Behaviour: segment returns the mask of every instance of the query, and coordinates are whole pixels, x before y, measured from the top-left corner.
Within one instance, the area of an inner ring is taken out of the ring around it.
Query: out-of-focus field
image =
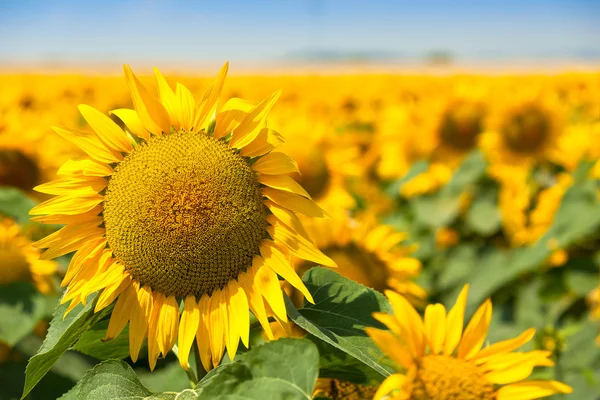
[[[298,163],[301,174],[295,178],[334,218],[335,223],[308,227],[318,237],[333,237],[317,245],[340,264],[340,273],[376,289],[386,289],[389,270],[375,259],[363,258],[359,263],[352,253],[342,255],[334,236],[360,223],[387,224],[406,235],[423,267],[414,280],[428,293],[422,305],[434,302],[452,303],[465,282],[471,285],[467,315],[490,296],[495,309],[488,339],[491,343],[516,336],[531,326],[538,330],[533,348],[550,351],[557,366],[539,377],[560,380],[576,388],[575,399],[593,399],[600,391],[600,348],[597,340],[600,315],[599,269],[600,257],[600,72],[539,75],[465,75],[439,76],[384,74],[348,75],[229,76],[221,98],[239,97],[255,103],[281,88],[283,94],[269,115],[268,126],[284,135],[285,149]],[[85,103],[103,112],[132,107],[125,81],[118,76],[37,75],[0,75],[0,214],[5,225],[14,219],[27,239],[36,241],[53,230],[30,222],[27,213],[32,204],[46,199],[32,188],[55,177],[63,162],[83,155],[78,150],[53,132],[51,126],[88,129],[76,106]],[[17,377],[10,383],[20,395],[24,363],[36,350],[44,329],[32,319],[30,327],[16,336],[0,326],[0,383],[7,376]],[[52,373],[59,384],[47,384],[60,393],[72,385],[91,363],[89,355],[74,370],[65,364]],[[168,76],[169,83],[181,82],[198,98],[213,77]],[[58,295],[60,278],[69,260],[64,256],[54,277],[45,284],[50,297]],[[13,267],[0,256],[0,285],[16,280]],[[155,90],[149,76],[140,79]],[[39,318],[48,320],[51,312],[40,312]],[[151,379],[169,381],[166,373]]]

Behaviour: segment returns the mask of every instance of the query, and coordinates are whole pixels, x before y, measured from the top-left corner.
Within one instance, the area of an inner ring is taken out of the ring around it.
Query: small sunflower
[[[226,63],[214,83],[198,102],[181,83],[173,90],[156,68],[159,99],[150,94],[126,64],[125,77],[136,110],[122,109],[111,111],[128,127],[125,132],[107,116],[87,105],[80,105],[79,110],[94,132],[54,128],[58,134],[81,147],[90,157],[65,163],[59,172],[62,178],[37,187],[38,191],[58,196],[35,207],[31,212],[39,222],[66,224],[64,228],[36,243],[36,247],[48,249],[41,258],[48,259],[75,251],[63,282],[68,288],[61,302],[71,301],[67,313],[94,292],[100,291],[95,308],[96,313],[115,302],[105,339],[117,337],[129,322],[130,358],[137,360],[143,341],[147,337],[150,368],[154,368],[159,354],[166,355],[178,340],[179,363],[187,370],[190,350],[196,338],[202,364],[206,371],[219,364],[226,348],[231,360],[235,356],[240,340],[248,347],[250,309],[271,338],[268,317],[285,322],[287,317],[278,275],[302,292],[310,302],[311,296],[291,265],[291,255],[328,266],[336,265],[313,245],[296,213],[322,218],[326,214],[288,174],[297,172],[297,164],[283,152],[272,151],[282,143],[281,135],[266,127],[266,116],[280,95],[278,91],[256,106],[234,97],[220,107],[218,102],[228,67]]]
[[[57,265],[55,261],[39,260],[39,251],[33,247],[31,241],[21,232],[21,228],[11,219],[0,217],[0,286],[17,281],[31,281],[41,293],[48,294],[53,291],[53,283],[52,278],[57,270]]]
[[[324,397],[334,400],[362,400],[372,398],[378,388],[375,386],[358,384],[353,382],[336,379],[326,378],[318,378],[315,389],[313,394],[313,398]]]
[[[505,99],[497,102],[497,107],[490,110],[490,115],[488,121],[488,130],[481,135],[480,146],[491,164],[505,164],[530,166],[537,162],[548,158],[563,131],[564,125],[564,112],[557,100],[551,94],[539,93],[512,94]]]
[[[315,243],[321,251],[336,262],[340,274],[359,283],[381,292],[390,288],[408,297],[417,304],[423,301],[426,297],[426,292],[412,280],[419,275],[421,268],[420,261],[410,256],[416,249],[415,245],[408,245],[401,243],[407,239],[406,233],[395,231],[391,226],[378,224],[375,218],[370,215],[364,215],[354,219],[349,217],[343,210],[329,210],[334,218],[328,221],[314,220],[308,222],[305,227],[311,237],[315,238]],[[301,263],[298,267],[299,271],[303,272],[310,267],[309,263]]]
[[[553,362],[549,358],[552,352],[546,351],[512,352],[531,340],[536,332],[531,328],[515,338],[496,343],[482,349],[491,320],[492,305],[489,299],[481,305],[463,332],[463,324],[468,288],[467,284],[461,292],[454,307],[448,313],[442,304],[427,305],[424,320],[404,297],[392,291],[385,291],[394,311],[394,316],[383,313],[375,313],[374,317],[388,327],[389,331],[367,327],[366,332],[403,372],[394,373],[384,381],[375,395],[375,399],[420,400],[449,400],[453,399],[472,400],[529,400],[572,391],[571,387],[556,381],[525,381],[536,366],[552,366]]]

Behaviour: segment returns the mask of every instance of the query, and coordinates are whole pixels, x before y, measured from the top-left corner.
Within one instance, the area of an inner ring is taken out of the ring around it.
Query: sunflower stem
[[[192,351],[194,355],[194,359],[196,368],[196,374],[198,382],[200,382],[207,372],[204,368],[201,362],[201,360],[199,348],[196,341],[194,341],[192,347]]]
[[[188,378],[190,385],[192,389],[195,388],[199,381],[194,373],[191,369],[192,368],[188,368],[188,370],[184,370]],[[177,357],[179,360],[178,346],[175,344],[172,350],[173,352]]]

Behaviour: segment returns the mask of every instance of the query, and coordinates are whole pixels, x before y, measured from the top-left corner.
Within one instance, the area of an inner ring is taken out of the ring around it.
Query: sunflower
[[[558,393],[569,393],[573,390],[565,384],[555,381],[524,381],[536,366],[552,366],[553,362],[549,358],[552,352],[546,351],[512,352],[534,338],[535,330],[531,328],[515,338],[496,343],[482,349],[491,320],[492,304],[489,298],[480,306],[463,332],[463,324],[468,288],[466,284],[459,296],[455,305],[447,314],[444,305],[438,304],[427,305],[423,320],[407,300],[398,293],[385,291],[394,311],[394,316],[383,313],[374,313],[374,317],[388,327],[390,332],[374,328],[366,328],[366,332],[402,371],[389,376],[378,389],[374,399],[423,400],[477,399],[481,400],[536,399]]]
[[[564,110],[553,95],[545,93],[528,92],[519,94],[507,94],[505,99],[499,99],[496,103],[496,107],[491,109],[487,123],[488,130],[480,136],[480,146],[491,164],[499,164],[520,165],[528,167],[548,158],[563,131],[565,119]]]
[[[278,274],[312,301],[312,297],[291,266],[291,255],[328,266],[336,265],[313,245],[296,213],[323,218],[325,213],[288,174],[297,172],[297,164],[283,152],[272,151],[282,143],[281,135],[266,127],[266,117],[279,95],[278,91],[256,106],[235,97],[220,106],[218,102],[228,68],[226,63],[200,101],[195,101],[188,89],[179,83],[174,91],[159,71],[155,69],[159,98],[154,97],[125,64],[124,72],[135,110],[123,109],[112,111],[127,127],[125,132],[107,116],[87,105],[79,105],[80,112],[94,132],[54,128],[58,134],[81,147],[90,157],[65,163],[59,172],[61,179],[36,187],[39,191],[58,196],[31,209],[36,221],[65,224],[62,229],[36,243],[36,247],[48,249],[41,258],[48,259],[75,251],[62,284],[68,286],[61,303],[70,302],[67,313],[94,292],[101,291],[95,306],[96,313],[115,302],[105,339],[116,338],[129,322],[130,357],[137,360],[144,338],[148,338],[149,367],[154,368],[159,354],[166,355],[177,341],[180,364],[187,370],[190,350],[196,338],[202,364],[206,371],[219,364],[226,348],[230,359],[234,359],[240,340],[248,347],[250,309],[270,336],[268,317],[285,322],[287,318]]]
[[[426,292],[412,280],[419,275],[421,268],[420,261],[410,256],[416,249],[415,245],[402,244],[408,238],[405,233],[395,231],[391,226],[379,224],[372,215],[362,215],[356,218],[351,218],[341,209],[329,210],[333,218],[327,221],[321,220],[314,220],[306,222],[306,229],[311,237],[315,238],[315,243],[321,251],[336,262],[340,274],[359,283],[381,292],[390,288],[405,295],[417,304],[421,303],[426,296]],[[300,272],[304,272],[310,267],[310,263],[300,262],[297,268]]]
[[[21,232],[21,228],[13,220],[6,218],[0,218],[0,285],[4,285],[17,281],[31,281],[41,293],[48,294],[53,291],[53,283],[52,278],[57,270],[57,264],[53,261],[39,260],[39,251],[33,247],[31,241]]]
[[[555,182],[550,186],[543,188],[536,193],[535,185],[530,182],[531,178],[529,172],[519,166],[497,165],[490,168],[490,174],[500,183],[499,200],[499,207],[502,217],[504,231],[513,246],[521,246],[533,243],[545,234],[553,223],[555,215],[565,194],[573,183],[573,177],[567,173],[562,173],[556,176]],[[560,250],[556,247],[551,250]]]

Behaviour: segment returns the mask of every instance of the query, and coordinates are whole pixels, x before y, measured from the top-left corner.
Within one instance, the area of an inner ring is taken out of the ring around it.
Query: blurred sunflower
[[[546,233],[552,224],[556,213],[566,192],[573,183],[573,178],[569,173],[558,174],[553,185],[543,188],[538,191],[532,182],[529,172],[517,166],[497,165],[490,168],[490,174],[500,182],[499,207],[502,217],[502,221],[505,233],[513,246],[521,246],[533,243]]]
[[[0,217],[0,285],[4,285],[16,281],[31,281],[41,293],[48,294],[53,291],[53,282],[52,278],[57,270],[57,265],[55,261],[39,260],[39,251],[33,247],[31,241],[21,232],[21,228],[11,219]]]
[[[187,88],[180,84],[173,90],[156,68],[159,99],[151,95],[126,64],[125,77],[136,110],[119,109],[112,112],[128,127],[126,133],[107,116],[87,105],[79,105],[80,112],[95,133],[55,128],[58,134],[82,148],[90,157],[66,163],[59,172],[62,178],[37,187],[38,191],[58,196],[35,207],[31,212],[39,222],[67,224],[61,230],[37,242],[36,247],[48,249],[41,258],[48,259],[75,251],[63,282],[68,288],[61,302],[71,301],[67,313],[94,291],[102,290],[95,306],[96,313],[116,301],[105,339],[117,337],[129,321],[130,358],[137,360],[142,343],[147,335],[149,366],[154,369],[159,353],[165,356],[178,340],[178,354],[181,365],[187,369],[190,350],[196,338],[202,364],[206,371],[219,364],[226,348],[231,360],[235,356],[240,340],[248,347],[250,308],[270,337],[268,316],[286,322],[287,317],[278,274],[312,301],[312,297],[291,266],[291,255],[324,265],[335,266],[334,262],[315,247],[305,231],[296,213],[322,218],[326,214],[288,174],[298,171],[296,163],[283,152],[272,151],[282,143],[281,135],[266,127],[266,117],[279,95],[278,91],[256,106],[235,97],[219,107],[218,102],[228,67],[227,63],[200,101],[196,102]]]
[[[332,220],[323,221],[315,220],[307,221],[306,228],[309,235],[314,238],[316,246],[325,254],[336,262],[340,274],[359,283],[381,292],[389,288],[401,293],[409,298],[416,304],[421,304],[428,294],[412,280],[420,274],[421,264],[417,259],[410,256],[416,249],[416,245],[406,245],[401,243],[408,237],[405,233],[395,231],[391,226],[378,224],[375,218],[371,215],[364,215],[354,219],[350,218],[342,209],[330,210]],[[302,274],[310,267],[311,263],[301,262],[296,269]]]
[[[509,94],[495,102],[496,106],[490,109],[487,131],[481,135],[480,146],[491,164],[507,164],[528,167],[539,161],[547,158],[563,131],[564,125],[564,111],[555,97],[550,94],[538,92],[529,93]]]
[[[552,352],[546,351],[512,352],[533,339],[536,330],[530,329],[515,338],[496,343],[482,349],[491,322],[492,304],[489,298],[480,306],[463,332],[463,324],[468,288],[467,284],[461,292],[454,307],[448,313],[442,304],[427,305],[424,320],[405,298],[399,294],[391,291],[385,291],[395,314],[375,313],[374,317],[391,329],[387,331],[367,327],[366,332],[402,371],[389,376],[378,389],[374,399],[427,400],[475,399],[482,400],[529,400],[572,391],[570,387],[557,381],[525,380],[536,366],[552,366],[553,362],[549,358]]]

